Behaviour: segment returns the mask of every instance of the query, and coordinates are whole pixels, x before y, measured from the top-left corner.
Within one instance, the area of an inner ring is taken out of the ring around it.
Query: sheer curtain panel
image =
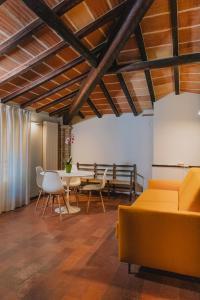
[[[13,210],[16,208],[29,203],[29,159],[30,135],[31,113],[27,111],[14,107],[2,104],[0,104],[0,213],[6,211]]]

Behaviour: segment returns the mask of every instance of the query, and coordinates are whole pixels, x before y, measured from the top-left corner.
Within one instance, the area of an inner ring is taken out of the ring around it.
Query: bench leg
[[[130,190],[129,201],[130,203],[132,200],[133,194],[132,190]]]

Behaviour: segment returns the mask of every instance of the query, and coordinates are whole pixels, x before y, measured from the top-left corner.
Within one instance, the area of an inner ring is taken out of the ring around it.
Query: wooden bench
[[[130,200],[132,200],[133,193],[135,197],[143,191],[143,183],[144,179],[143,176],[137,173],[136,164],[131,165],[121,164],[96,164],[98,163],[91,164],[81,163],[77,163],[78,170],[90,171],[94,172],[94,176],[89,178],[82,178],[82,184],[95,183],[100,183],[103,173],[106,168],[108,169],[107,176],[107,180],[105,189],[106,189],[108,193],[113,192],[129,192]],[[139,178],[142,183],[137,182]]]

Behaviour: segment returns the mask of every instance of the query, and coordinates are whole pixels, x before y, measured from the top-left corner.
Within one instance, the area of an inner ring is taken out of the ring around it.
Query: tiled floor
[[[42,218],[34,210],[34,203],[25,208],[19,209],[14,212],[7,213],[0,216],[0,300],[7,300],[24,299],[29,300],[69,300],[74,299],[97,300],[140,299],[144,300],[163,299],[195,300],[200,299],[200,282],[184,277],[176,277],[171,274],[164,273],[134,267],[135,274],[127,275],[127,264],[119,263],[117,255],[117,242],[115,238],[115,222],[117,218],[117,207],[120,201],[127,201],[120,197],[106,202],[107,213],[103,214],[101,207],[95,203],[91,205],[91,210],[89,214],[85,213],[86,204],[83,197],[81,203],[81,214],[67,216],[61,223],[58,216],[49,216]]]

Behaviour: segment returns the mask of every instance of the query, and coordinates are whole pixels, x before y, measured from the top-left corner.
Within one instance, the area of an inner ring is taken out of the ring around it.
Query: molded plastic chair
[[[44,175],[42,186],[44,192],[48,193],[47,201],[46,202],[43,212],[43,216],[44,216],[46,209],[51,198],[52,195],[52,204],[51,208],[53,209],[54,199],[56,195],[58,203],[60,215],[60,219],[62,219],[62,213],[60,200],[60,196],[61,196],[68,212],[69,212],[67,204],[65,197],[65,190],[60,177],[58,173],[53,171],[46,171]]]
[[[41,166],[37,166],[36,169],[36,182],[39,189],[39,194],[35,207],[35,209],[36,211],[39,204],[39,202],[41,198],[41,196],[43,192],[42,184],[43,182],[43,177],[45,176],[40,173],[44,172],[43,168]]]
[[[87,206],[87,211],[88,213],[89,209],[91,198],[92,191],[99,191],[99,194],[101,199],[103,211],[105,214],[105,208],[103,199],[102,194],[102,190],[104,189],[106,182],[106,176],[108,169],[105,169],[102,179],[101,183],[97,184],[90,184],[86,185],[81,189],[84,191],[88,191],[89,193],[88,201]]]

